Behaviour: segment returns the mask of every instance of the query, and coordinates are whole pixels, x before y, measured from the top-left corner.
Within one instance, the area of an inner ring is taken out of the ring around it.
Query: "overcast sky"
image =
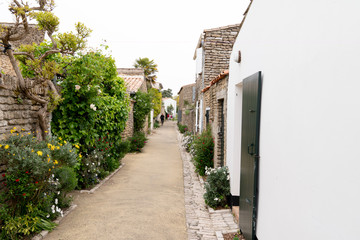
[[[200,34],[206,29],[213,28],[240,23],[249,0],[184,0],[180,1],[162,0],[100,0],[56,0],[56,7],[54,12],[60,19],[60,32],[74,30],[74,23],[81,22],[93,30],[89,42],[90,47],[98,47],[104,39],[116,61],[117,67],[122,68],[132,67],[135,60],[140,57],[147,57],[154,60],[158,65],[158,81],[162,83],[165,89],[171,88],[175,96],[182,86],[195,82],[195,64],[193,56]],[[7,9],[9,0],[0,0],[0,22],[8,22],[12,20]]]

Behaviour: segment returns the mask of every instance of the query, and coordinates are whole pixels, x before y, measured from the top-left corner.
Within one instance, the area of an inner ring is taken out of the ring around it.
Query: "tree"
[[[171,116],[173,113],[174,108],[173,105],[169,105],[169,107],[168,105],[166,110],[168,114],[169,113]]]
[[[168,88],[167,90],[163,90],[162,93],[163,98],[172,98],[173,95],[172,90],[173,89]]]
[[[153,61],[155,60],[149,60],[149,58],[138,58],[137,60],[136,58],[134,65],[132,65],[136,68],[140,68],[144,69],[144,72],[146,80],[151,83],[154,83],[157,77],[156,77],[155,73],[159,71],[157,69],[158,65]]]
[[[154,117],[158,116],[160,114],[162,105],[162,96],[161,92],[158,89],[152,88],[147,92],[151,95],[153,109],[154,111]]]
[[[92,31],[80,23],[75,24],[76,33],[69,32],[55,35],[58,29],[59,19],[51,12],[54,8],[54,0],[42,0],[30,1],[34,6],[22,1],[12,0],[9,6],[9,10],[13,14],[15,21],[13,25],[0,25],[0,40],[3,47],[3,54],[7,55],[16,74],[19,86],[10,86],[0,85],[0,88],[15,91],[19,91],[27,98],[41,105],[40,109],[37,113],[38,118],[37,131],[37,138],[42,141],[47,135],[47,130],[46,116],[60,103],[61,99],[60,95],[56,86],[52,80],[57,75],[63,74],[62,64],[57,60],[63,56],[73,55],[78,51],[84,49],[86,44],[86,39]],[[11,42],[22,40],[29,34],[29,21],[36,18],[38,28],[45,31],[51,42],[40,45],[23,45],[16,51],[11,48]],[[45,89],[45,95],[40,95],[33,90],[40,86]],[[20,68],[16,60],[20,62]]]

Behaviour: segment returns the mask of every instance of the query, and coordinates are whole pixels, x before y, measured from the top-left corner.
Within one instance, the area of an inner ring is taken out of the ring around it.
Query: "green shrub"
[[[226,196],[230,195],[230,188],[228,168],[225,165],[224,167],[220,167],[215,169],[210,168],[206,168],[206,173],[207,177],[206,181],[205,186],[206,193],[204,195],[205,203],[209,206],[213,208],[220,207],[227,207]]]
[[[193,159],[196,170],[201,176],[205,176],[205,168],[208,167],[213,167],[213,162],[214,152],[213,154],[214,146],[214,141],[211,134],[211,130],[209,127],[207,130],[201,133],[201,134],[194,138],[193,143]]]
[[[72,142],[79,143],[81,152],[84,156],[78,169],[78,176],[80,176],[80,186],[89,186],[89,184],[97,182],[95,174],[114,171],[120,164],[120,159],[124,154],[117,148],[121,143],[121,132],[124,130],[126,121],[128,117],[129,105],[129,100],[126,94],[126,90],[123,79],[118,77],[114,59],[99,52],[92,52],[84,55],[80,55],[69,60],[72,63],[67,66],[65,77],[59,84],[62,88],[62,104],[53,112],[52,127],[53,133],[64,138],[66,137]],[[85,159],[95,150],[104,151],[103,158],[97,172],[87,168],[87,163],[93,162]],[[85,181],[84,176],[88,176],[92,178]],[[88,169],[92,174],[85,173]]]
[[[155,120],[154,125],[155,130],[156,129],[160,127],[160,125],[159,121]]]
[[[145,146],[147,139],[144,133],[140,132],[136,132],[133,137],[131,137],[128,139],[130,143],[130,152],[141,152],[141,149]]]
[[[186,125],[178,124],[178,126],[180,133],[186,133],[184,132],[188,131],[188,127]]]
[[[135,132],[139,132],[143,130],[146,119],[151,110],[153,105],[152,101],[152,97],[151,94],[145,93],[138,91],[133,98],[133,100],[135,100],[133,111],[134,121],[134,130]]]
[[[11,239],[20,234],[27,235],[44,227],[50,224],[45,224],[48,220],[53,219],[62,213],[61,207],[70,186],[65,185],[67,176],[60,174],[62,169],[73,169],[77,164],[77,150],[68,143],[62,139],[48,138],[44,141],[38,142],[34,136],[30,133],[26,134],[15,129],[11,130],[12,134],[9,138],[0,142],[0,157],[7,166],[6,173],[3,174],[5,188],[0,194],[0,220],[5,224],[3,234]],[[13,226],[14,222],[18,221],[19,225]],[[13,231],[13,235],[9,234]]]
[[[78,186],[80,189],[84,188],[88,188],[98,183],[99,183],[100,178],[99,174],[101,173],[106,176],[101,170],[101,165],[105,165],[105,163],[104,152],[99,151],[94,149],[91,153],[87,154],[81,158],[80,164],[77,167]]]

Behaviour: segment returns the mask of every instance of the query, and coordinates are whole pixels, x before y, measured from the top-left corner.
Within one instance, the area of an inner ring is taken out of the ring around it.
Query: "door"
[[[261,76],[261,71],[243,80],[243,94],[242,117],[241,167],[240,172],[240,202],[239,206],[240,210],[239,217],[239,226],[244,235],[247,240],[253,240],[257,239],[256,234],[257,210],[258,182],[259,158],[260,160],[259,151],[260,116],[261,92],[262,83]]]

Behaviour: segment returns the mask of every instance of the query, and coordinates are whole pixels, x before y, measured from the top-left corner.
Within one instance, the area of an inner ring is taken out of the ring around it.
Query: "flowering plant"
[[[38,142],[34,136],[30,133],[26,133],[15,128],[11,130],[11,136],[0,143],[0,158],[7,166],[6,172],[2,175],[4,188],[0,195],[0,201],[1,205],[0,212],[0,218],[6,227],[11,225],[15,219],[22,220],[31,219],[36,226],[63,213],[60,207],[65,196],[60,194],[64,189],[57,174],[65,167],[73,168],[77,163],[77,155],[76,151],[68,142],[53,138],[48,138],[44,141]],[[18,229],[20,234],[24,229]],[[30,223],[24,223],[27,227]],[[28,235],[32,231],[26,231]],[[51,206],[54,206],[52,211]],[[33,228],[34,230],[39,228]]]
[[[130,143],[130,152],[141,152],[141,150],[145,145],[147,143],[147,139],[144,133],[140,132],[135,132],[133,136],[128,139]]]
[[[227,166],[223,166],[225,167],[211,168],[207,168],[206,166],[206,173],[207,177],[206,181],[205,186],[206,193],[204,195],[205,203],[209,206],[213,208],[220,207],[227,207],[226,196],[230,195],[230,185],[229,180],[230,178]]]

